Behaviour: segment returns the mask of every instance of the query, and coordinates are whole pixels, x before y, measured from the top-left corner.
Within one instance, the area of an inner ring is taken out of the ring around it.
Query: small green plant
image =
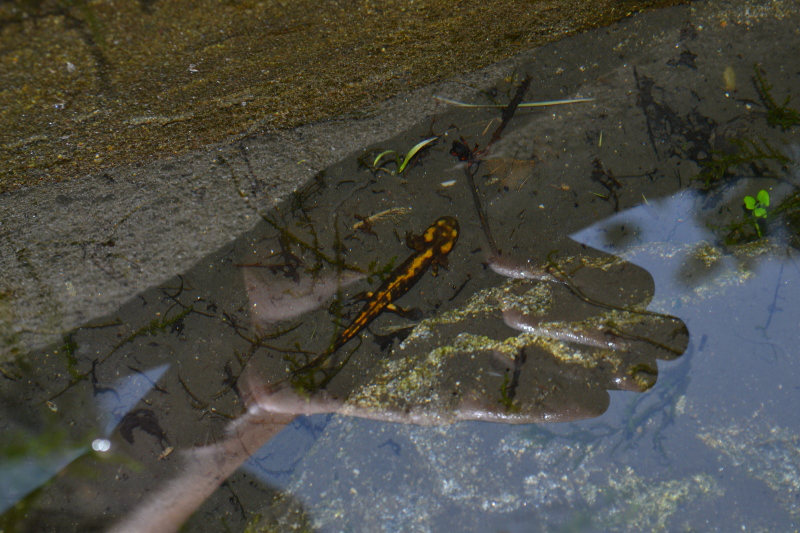
[[[398,174],[402,174],[414,157],[422,150],[438,140],[439,136],[434,136],[419,142],[404,154],[401,154],[394,150],[385,150],[381,152],[370,162],[362,159],[362,163],[373,171],[382,171],[387,172],[392,175]],[[397,167],[395,171],[390,171],[383,166],[394,161]]]
[[[750,212],[752,222],[759,238],[763,236],[758,220],[767,218],[767,209],[770,204],[770,199],[768,191],[762,189],[757,194],[755,198],[748,195],[744,197],[744,207]]]

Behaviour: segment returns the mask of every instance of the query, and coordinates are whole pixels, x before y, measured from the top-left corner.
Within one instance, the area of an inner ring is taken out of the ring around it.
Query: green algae
[[[434,420],[443,423],[460,418],[464,398],[490,400],[482,405],[488,416],[499,416],[497,410],[520,418],[546,416],[551,394],[558,394],[570,384],[558,384],[558,377],[544,379],[536,385],[526,382],[524,394],[512,395],[511,367],[517,368],[517,361],[526,350],[536,349],[536,360],[544,359],[569,372],[590,372],[592,382],[607,382],[617,376],[642,392],[655,384],[657,373],[652,350],[663,353],[662,357],[674,357],[684,350],[671,347],[661,342],[633,334],[626,336],[631,342],[642,341],[648,348],[625,354],[613,348],[590,348],[542,334],[522,332],[510,336],[503,327],[493,333],[486,325],[498,321],[500,309],[521,309],[532,316],[543,317],[551,307],[553,288],[551,284],[521,280],[507,280],[499,285],[477,291],[462,305],[420,321],[391,357],[378,362],[367,379],[347,397],[345,412],[357,413],[366,410],[374,413],[415,411],[424,423]],[[544,331],[598,332],[613,331],[658,331],[665,323],[664,317],[611,308],[579,321],[548,321],[540,323]],[[500,375],[493,370],[491,360],[507,369]],[[576,398],[588,392],[576,391]]]
[[[795,126],[800,125],[800,112],[789,106],[791,99],[791,95],[787,95],[780,105],[776,102],[772,93],[773,86],[768,83],[764,77],[764,70],[758,65],[754,65],[754,74],[756,89],[761,100],[767,111],[767,121],[770,126],[779,128],[785,132]]]
[[[737,423],[724,427],[702,428],[698,436],[706,445],[715,450],[736,468],[744,469],[748,475],[761,481],[774,492],[775,499],[792,515],[796,518],[800,516],[800,504],[797,499],[800,494],[800,435],[785,427],[776,426],[757,431],[749,421],[744,425]]]
[[[588,504],[603,504],[597,516],[593,517],[593,522],[597,525],[602,524],[604,530],[664,530],[674,526],[674,516],[680,509],[685,507],[689,501],[704,497],[720,496],[722,492],[715,480],[707,474],[697,474],[681,479],[673,479],[656,482],[638,475],[635,469],[629,466],[610,474],[604,485],[589,484],[578,487]]]

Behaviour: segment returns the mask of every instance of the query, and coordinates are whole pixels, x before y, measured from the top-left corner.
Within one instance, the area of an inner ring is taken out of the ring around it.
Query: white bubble
[[[91,446],[92,450],[99,452],[106,452],[110,450],[111,444],[110,440],[106,439],[96,439],[92,441]]]

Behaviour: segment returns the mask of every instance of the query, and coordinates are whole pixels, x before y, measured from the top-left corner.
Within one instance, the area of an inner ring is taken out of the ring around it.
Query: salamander
[[[353,321],[341,333],[327,352],[329,356],[354,337],[385,309],[396,310],[393,302],[407,292],[431,265],[435,276],[439,266],[446,266],[447,260],[446,256],[451,252],[458,238],[459,226],[455,217],[445,216],[438,219],[419,236],[407,236],[407,245],[417,251],[395,269],[377,290],[367,294],[368,300]]]

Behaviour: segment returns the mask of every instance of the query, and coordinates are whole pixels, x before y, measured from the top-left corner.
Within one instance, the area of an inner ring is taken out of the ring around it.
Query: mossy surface
[[[471,0],[457,4],[425,0],[411,4],[397,0],[350,2],[180,2],[176,1],[115,3],[110,1],[20,0],[0,5],[0,79],[0,145],[5,153],[0,164],[0,193],[41,182],[70,179],[119,165],[182,153],[237,136],[291,127],[349,113],[408,90],[464,72],[472,71],[534,46],[590,27],[607,24],[646,7],[678,4],[678,0],[598,1],[554,0],[532,4],[507,1],[488,3]]]

